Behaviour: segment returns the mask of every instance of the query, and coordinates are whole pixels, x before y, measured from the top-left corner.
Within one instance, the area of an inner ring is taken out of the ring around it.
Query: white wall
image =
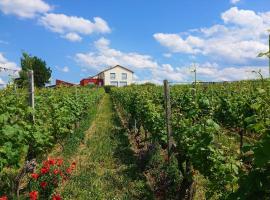
[[[127,86],[128,85],[132,84],[133,80],[133,73],[123,68],[119,67],[114,67],[116,68],[113,68],[102,73],[104,73],[104,85],[111,85],[111,81],[117,81],[118,85],[119,86],[120,86],[120,82],[127,82]],[[125,80],[122,79],[122,73],[126,73],[127,75],[127,79]],[[116,75],[115,79],[111,79],[110,74],[111,73],[115,73]]]

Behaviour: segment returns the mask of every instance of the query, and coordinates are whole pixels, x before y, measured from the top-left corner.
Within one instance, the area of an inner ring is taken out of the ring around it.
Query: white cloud
[[[170,53],[164,53],[163,56],[167,58],[171,58],[172,56],[172,54]]]
[[[135,69],[156,68],[158,65],[156,61],[154,61],[152,57],[148,55],[141,54],[134,52],[130,52],[128,53],[117,50],[110,47],[110,41],[104,38],[100,39],[94,43],[96,50],[97,51],[86,53],[77,53],[75,56],[75,60],[79,63],[84,67],[94,68],[99,70],[109,66],[113,66],[117,64]]]
[[[207,63],[197,64],[197,74],[198,80],[207,81],[207,80],[214,81],[232,81],[250,79],[258,78],[259,73],[255,73],[253,72],[258,72],[260,71],[264,77],[267,77],[268,73],[268,67],[266,66],[248,66],[234,67],[230,67],[230,66],[222,68],[216,63],[212,63],[206,62]]]
[[[198,43],[199,39],[200,38],[194,38],[192,35],[192,38],[188,38],[185,40],[182,39],[179,35],[175,34],[156,33],[155,35],[154,33],[154,38],[162,45],[168,48],[173,52],[193,53],[197,52],[196,51],[193,47],[192,49],[192,44]]]
[[[3,85],[7,84],[0,78],[0,86]]]
[[[10,14],[15,15],[21,18],[33,18],[38,14],[46,13],[47,12],[53,8],[48,4],[46,3],[42,0],[2,0],[0,2],[0,9],[4,14],[8,15]]]
[[[239,0],[232,0],[230,1],[232,4],[236,4],[241,1]]]
[[[4,54],[0,52],[0,67],[1,67],[13,70],[20,70],[20,69],[17,65],[17,64],[13,62],[8,60],[4,55]],[[18,77],[18,71],[2,70],[0,70],[0,84],[4,84],[4,85],[8,82],[9,76],[14,77],[12,78]]]
[[[81,17],[73,16],[68,16],[64,14],[47,13],[42,17],[39,19],[39,23],[45,27],[49,30],[60,34],[65,38],[71,41],[81,41],[81,39],[80,35],[89,35],[93,33],[108,33],[112,32],[106,21],[99,17],[95,17],[92,23],[89,19],[86,19]]]
[[[259,71],[264,77],[268,77],[268,66],[251,66],[231,67],[229,66],[224,68],[220,67],[217,63],[211,63],[207,62],[205,63],[196,64],[197,78],[198,81],[212,81],[216,82],[223,81],[233,81],[251,79],[259,78]],[[146,78],[147,82],[151,81],[149,82],[157,83],[161,84],[164,78],[173,83],[190,83],[194,81],[194,74],[193,70],[194,68],[192,63],[186,66],[180,67],[173,67],[169,64],[163,64],[157,68],[151,69],[151,77]],[[146,81],[139,81],[141,83]]]
[[[65,73],[69,72],[69,67],[67,66],[61,67],[63,68],[56,66],[56,69],[60,71]]]
[[[70,41],[75,42],[79,42],[83,39],[76,33],[68,33],[63,37]]]
[[[268,50],[267,41],[267,30],[270,26],[270,12],[256,13],[251,10],[240,10],[236,7],[233,7],[221,14],[221,17],[224,23],[222,24],[217,24],[207,28],[202,28],[191,31],[185,37],[180,34],[168,33],[155,33],[153,36],[161,45],[169,49],[171,53],[183,53],[193,55],[203,55],[216,61],[222,61],[231,64],[246,64],[251,61],[258,61],[257,54]]]
[[[223,20],[225,24],[231,23],[232,24],[239,25],[243,27],[252,27],[263,26],[263,20],[261,16],[259,14],[257,15],[254,11],[250,10],[240,10],[236,7],[233,7],[231,8],[223,13],[222,13],[221,17]]]
[[[18,70],[20,69],[17,65],[16,63],[10,61],[5,57],[3,53],[0,52],[0,66],[8,69]]]
[[[62,71],[65,72],[69,72],[69,68],[66,66],[64,67],[63,67]]]

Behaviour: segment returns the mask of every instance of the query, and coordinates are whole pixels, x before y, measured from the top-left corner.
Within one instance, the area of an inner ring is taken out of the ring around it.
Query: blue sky
[[[159,83],[164,79],[176,82],[189,81],[193,80],[192,67],[196,65],[199,79],[207,81],[237,80],[251,78],[257,75],[250,72],[261,70],[264,75],[268,75],[267,59],[256,57],[259,52],[268,50],[267,42],[268,36],[267,30],[270,29],[270,0],[206,0],[202,1],[194,0],[138,0],[134,1],[128,0],[107,1],[103,0],[71,0],[67,1],[57,0],[0,0],[0,66],[13,69],[20,69],[20,58],[23,51],[44,59],[53,70],[52,83],[57,79],[78,83],[83,78],[90,76],[107,67],[119,64],[134,70],[136,83],[149,81]],[[10,77],[17,76],[3,71],[0,74],[0,83],[7,83]]]

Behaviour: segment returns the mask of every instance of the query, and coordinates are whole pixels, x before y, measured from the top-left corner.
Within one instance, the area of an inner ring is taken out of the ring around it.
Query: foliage
[[[16,82],[19,87],[23,87],[24,86],[28,83],[28,72],[29,70],[33,70],[34,74],[34,85],[37,87],[44,87],[46,83],[50,83],[49,82],[52,72],[49,66],[48,68],[46,62],[39,58],[35,56],[32,56],[24,52],[21,59],[21,67],[22,69],[19,73],[20,77]]]
[[[242,199],[249,197],[253,197],[259,194],[263,196],[269,196],[269,178],[263,178],[270,176],[269,167],[270,156],[269,151],[270,142],[269,138],[270,98],[269,100],[270,88],[269,81],[262,80],[256,81],[228,83],[213,85],[199,85],[194,88],[188,85],[176,86],[171,86],[172,120],[173,138],[175,142],[175,148],[174,153],[178,161],[178,172],[183,178],[181,187],[191,187],[194,180],[194,175],[198,172],[205,177],[208,181],[206,197],[208,199],[214,195],[220,198],[229,198],[233,194]],[[146,139],[151,143],[159,142],[165,149],[166,145],[166,137],[164,117],[164,105],[163,88],[158,86],[148,85],[140,86],[133,86],[122,88],[113,88],[111,93],[115,102],[122,107],[127,114],[130,125],[136,119],[138,126],[142,126],[147,132],[152,134]],[[221,135],[229,134],[227,132],[237,132],[240,136],[240,145],[243,154],[237,153],[237,150],[231,151],[228,146],[219,139]],[[243,143],[243,136],[257,139],[254,144]],[[244,158],[245,152],[251,152],[252,157]],[[254,177],[257,177],[258,181],[254,181]],[[251,191],[250,185],[254,186]]]
[[[77,94],[75,88],[71,88],[61,87],[53,89],[37,89],[35,95],[35,110],[30,109],[28,106],[27,99],[28,95],[23,89],[15,91],[13,87],[9,87],[4,90],[0,91],[0,147],[0,178],[2,181],[4,169],[16,169],[20,168],[24,161],[30,158],[34,158],[43,154],[50,150],[53,145],[57,143],[62,143],[66,137],[73,134],[77,123],[87,116],[89,108],[97,105],[98,102],[104,91],[99,89],[77,88]],[[4,193],[7,186],[5,186],[4,182],[0,182],[0,194]],[[34,124],[30,118],[31,114],[35,116],[35,122]]]

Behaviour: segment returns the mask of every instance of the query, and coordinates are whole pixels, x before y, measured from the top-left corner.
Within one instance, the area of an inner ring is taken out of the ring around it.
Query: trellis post
[[[28,72],[29,84],[29,105],[34,111],[35,106],[34,95],[34,74],[33,70],[31,70]],[[35,120],[34,114],[33,113],[31,116],[33,123]]]
[[[167,80],[164,80],[164,91],[165,109],[165,116],[166,122],[167,140],[167,147],[168,159],[168,163],[170,160],[171,153],[172,141],[172,132],[171,115],[171,111],[170,94],[170,90],[169,85]]]

